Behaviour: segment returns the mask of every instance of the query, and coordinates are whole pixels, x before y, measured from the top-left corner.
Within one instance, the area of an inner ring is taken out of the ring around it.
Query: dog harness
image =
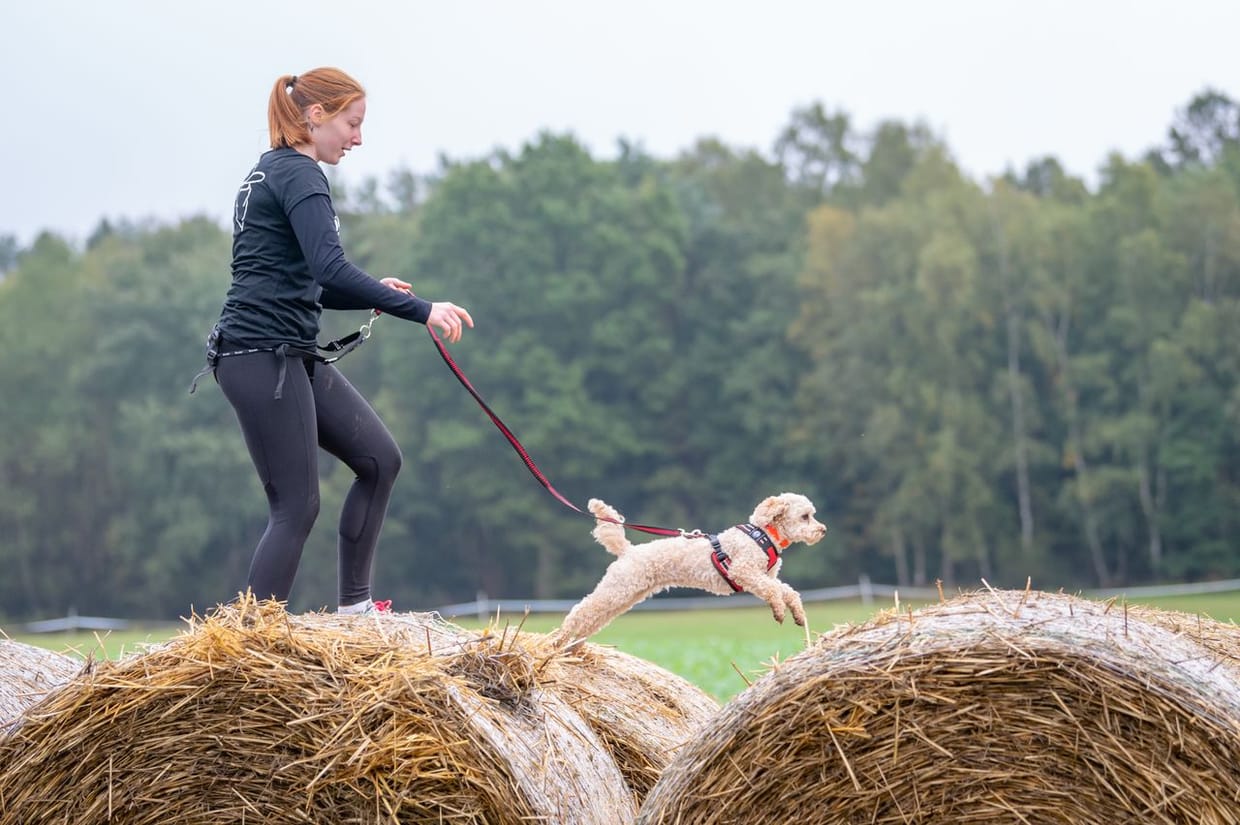
[[[735,528],[740,530],[752,539],[766,553],[768,560],[767,571],[771,569],[779,562],[782,552],[791,542],[781,536],[773,524],[764,529],[750,523],[737,524]],[[708,537],[713,549],[711,560],[716,569],[734,592],[743,592],[743,588],[729,574],[730,558],[722,547],[717,534],[712,534]]]

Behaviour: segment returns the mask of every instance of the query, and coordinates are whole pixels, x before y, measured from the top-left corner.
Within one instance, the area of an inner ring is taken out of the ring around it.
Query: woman
[[[336,68],[318,68],[299,76],[285,75],[276,81],[269,100],[270,151],[265,152],[242,183],[235,201],[232,280],[209,350],[218,382],[234,410],[269,503],[269,522],[253,556],[247,584],[256,597],[287,601],[306,540],[319,512],[318,446],[345,463],[357,475],[344,503],[338,530],[339,612],[362,613],[387,609],[391,602],[374,603],[370,591],[373,556],[393,485],[402,461],[400,449],[373,409],[335,367],[315,355],[321,309],[370,309],[439,328],[448,341],[456,342],[472,319],[466,309],[449,302],[429,302],[413,295],[409,284],[396,278],[375,279],[345,259],[327,179],[319,163],[335,164],[360,144],[366,109],[365,91],[354,79]]]

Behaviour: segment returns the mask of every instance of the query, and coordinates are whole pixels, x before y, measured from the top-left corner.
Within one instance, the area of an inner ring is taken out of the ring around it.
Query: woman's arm
[[[378,309],[401,318],[425,324],[432,313],[432,304],[403,290],[394,289],[382,283],[348,261],[339,242],[335,216],[329,196],[313,195],[299,202],[289,213],[290,222],[306,260],[311,275],[324,290],[319,302],[325,307],[335,309]]]

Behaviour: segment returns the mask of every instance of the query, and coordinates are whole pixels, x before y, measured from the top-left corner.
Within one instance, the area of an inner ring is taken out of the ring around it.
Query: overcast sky
[[[543,130],[572,133],[598,158],[612,157],[619,138],[639,144],[657,157],[671,158],[705,135],[767,153],[794,109],[816,101],[849,114],[861,132],[886,119],[924,122],[947,143],[966,172],[978,181],[1049,154],[1089,182],[1112,150],[1134,159],[1163,140],[1176,112],[1207,86],[1240,99],[1239,0],[859,0],[814,2],[715,0],[493,0],[356,0],[299,2],[156,0],[12,0],[0,10],[0,74],[4,79],[3,129],[9,148],[0,208],[0,232],[28,242],[44,228],[81,241],[101,218],[170,221],[203,213],[225,223],[236,187],[267,144],[266,99],[275,77],[323,65],[340,65],[369,90],[364,144],[338,167],[345,183],[407,167],[420,175],[436,171],[440,155],[471,160],[500,147],[515,151]]]

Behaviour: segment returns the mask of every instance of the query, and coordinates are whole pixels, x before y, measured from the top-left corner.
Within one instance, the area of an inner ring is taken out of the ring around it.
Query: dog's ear
[[[751,523],[768,524],[776,520],[787,511],[787,503],[782,497],[772,496],[763,500],[755,509],[750,518]]]

